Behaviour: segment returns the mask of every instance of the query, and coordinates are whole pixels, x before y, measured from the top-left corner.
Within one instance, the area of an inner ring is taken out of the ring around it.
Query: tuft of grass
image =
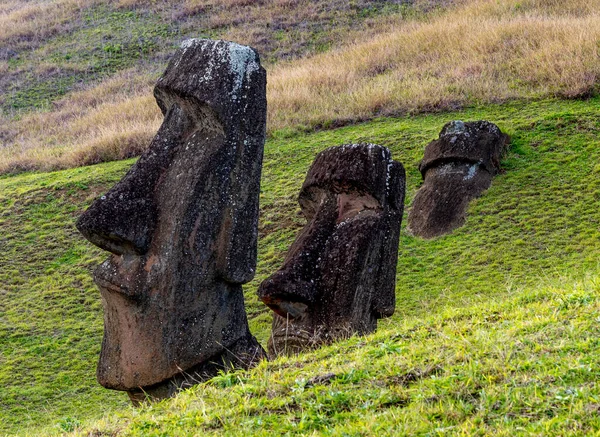
[[[270,331],[271,314],[255,295],[259,283],[280,266],[284,255],[303,223],[296,200],[304,175],[316,154],[331,145],[368,140],[388,147],[407,170],[407,208],[422,180],[416,166],[426,145],[447,121],[486,119],[496,123],[512,137],[511,150],[503,165],[506,172],[495,178],[491,188],[470,206],[466,225],[450,235],[426,241],[401,233],[396,286],[396,315],[381,322],[379,332],[367,338],[357,338],[296,358],[283,359],[251,372],[224,376],[175,400],[139,412],[129,408],[126,395],[100,388],[94,376],[102,335],[102,315],[99,295],[91,279],[91,271],[106,255],[79,236],[74,226],[77,215],[125,174],[132,160],[54,172],[0,176],[0,397],[0,434],[41,435],[84,429],[92,435],[177,435],[211,433],[237,434],[236,428],[257,434],[300,433],[366,434],[404,430],[406,434],[486,434],[589,435],[597,424],[598,393],[596,387],[598,352],[597,332],[600,243],[600,165],[600,98],[585,100],[547,100],[534,103],[518,102],[474,108],[457,112],[382,119],[327,131],[292,135],[281,132],[267,141],[262,180],[257,277],[244,288],[251,332],[265,345]]]

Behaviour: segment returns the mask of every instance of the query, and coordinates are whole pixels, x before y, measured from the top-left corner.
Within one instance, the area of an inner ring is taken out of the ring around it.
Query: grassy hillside
[[[485,303],[461,308],[447,308],[435,315],[411,316],[383,325],[378,333],[365,338],[355,338],[291,360],[282,359],[252,371],[220,376],[181,395],[177,399],[138,411],[130,410],[110,417],[78,434],[132,436],[260,435],[406,436],[481,436],[485,435],[586,436],[596,435],[600,429],[600,390],[597,381],[600,376],[598,346],[599,276],[579,282],[565,279],[504,296],[492,297]]]
[[[457,109],[465,104],[482,103],[495,103],[512,99],[537,99],[548,96],[575,97],[589,96],[597,92],[600,73],[600,0],[573,0],[472,0],[460,2],[443,13],[412,21],[355,44],[303,60],[277,65],[270,76],[270,127],[292,129],[302,127],[329,126],[369,119],[375,116]]]
[[[25,170],[66,168],[135,156],[145,148],[162,118],[151,96],[151,86],[179,41],[190,36],[227,38],[257,46],[268,67],[269,132],[292,132],[328,128],[383,116],[457,109],[466,105],[551,97],[580,98],[597,94],[600,69],[600,0],[440,0],[388,1],[228,0],[192,0],[172,3],[125,0],[118,2],[54,0],[66,8],[79,4],[75,18],[63,24],[66,29],[41,37],[5,37],[6,47],[26,45],[28,51],[0,60],[0,106],[4,105],[5,116],[0,121],[0,174]],[[40,18],[52,18],[53,14],[38,14]]]
[[[6,0],[0,6],[0,434],[41,435],[74,431],[86,435],[295,435],[600,435],[599,343],[600,301],[600,98],[597,91],[600,72],[600,0],[417,0],[413,1],[195,0],[172,2],[149,0]],[[263,364],[256,370],[218,377],[168,402],[139,410],[132,409],[125,395],[100,388],[94,374],[102,336],[102,308],[90,271],[107,255],[84,240],[73,227],[77,215],[125,174],[133,160],[74,168],[138,155],[147,145],[162,120],[150,90],[180,40],[192,36],[230,39],[258,47],[269,73],[269,139],[266,146],[261,197],[259,262],[256,279],[244,288],[252,332],[265,345],[270,331],[270,314],[254,294],[260,282],[278,267],[303,220],[295,200],[305,173],[317,152],[332,145],[365,140],[385,145],[407,169],[407,207],[421,182],[416,166],[425,146],[449,119],[488,119],[512,136],[510,155],[503,161],[504,170],[484,196],[471,204],[466,225],[451,235],[426,242],[401,233],[396,290],[397,312],[371,337],[356,338],[298,357]],[[51,173],[18,172],[66,169]]]
[[[178,2],[135,0],[33,0],[25,2],[11,1],[0,3],[0,145],[0,174],[31,169],[56,169],[136,156],[146,145],[156,128],[160,114],[151,96],[152,85],[181,41],[190,37],[229,39],[258,48],[264,63],[268,65],[284,59],[293,59],[327,50],[359,37],[363,38],[403,21],[406,15],[421,15],[435,6],[435,0],[415,0],[407,3],[390,0],[321,1],[297,0],[189,0]]]
[[[295,58],[328,49],[337,41],[348,38],[348,33],[369,32],[368,28],[408,8],[391,1],[377,1],[361,0],[350,2],[335,0],[312,2],[305,0],[284,1],[274,0],[247,1],[233,0],[189,0],[181,2],[163,2],[139,0],[55,0],[49,1],[31,0],[26,2],[9,0],[0,5],[0,70],[4,74],[0,83],[0,107],[5,115],[16,115],[36,108],[49,109],[56,99],[72,90],[109,77],[118,71],[134,66],[141,74],[163,70],[166,61],[179,41],[188,37],[224,38],[257,47],[266,62]],[[431,7],[421,0],[419,10]]]
[[[99,294],[91,281],[90,270],[106,256],[79,237],[73,226],[77,214],[122,176],[132,160],[49,173],[31,173],[0,178],[0,433],[32,435],[80,429],[95,435],[128,435],[239,434],[249,428],[258,435],[317,433],[337,435],[391,434],[390,427],[424,435],[531,434],[538,435],[588,435],[599,430],[600,391],[596,385],[600,368],[598,335],[600,258],[600,98],[586,100],[522,102],[477,107],[456,112],[383,119],[329,131],[290,135],[277,134],[267,142],[261,197],[259,264],[256,279],[245,287],[251,329],[264,345],[269,334],[270,314],[254,295],[259,282],[277,268],[302,221],[295,200],[305,172],[317,152],[331,145],[366,140],[388,146],[407,169],[408,203],[421,182],[416,166],[428,141],[434,138],[448,119],[490,119],[512,136],[511,151],[504,163],[505,173],[497,177],[489,191],[471,205],[466,225],[451,235],[426,242],[402,233],[398,266],[396,315],[383,322],[375,336],[354,339],[293,359],[282,359],[250,372],[221,377],[170,402],[138,411],[128,407],[125,395],[100,388],[93,377],[103,331]]]

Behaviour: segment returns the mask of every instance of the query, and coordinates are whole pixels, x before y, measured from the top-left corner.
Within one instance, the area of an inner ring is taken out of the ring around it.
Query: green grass
[[[383,322],[375,335],[346,341],[294,359],[282,359],[249,372],[224,375],[169,402],[137,411],[129,407],[125,394],[104,390],[96,383],[94,373],[103,331],[100,299],[89,271],[106,256],[78,235],[73,225],[77,215],[94,199],[122,177],[132,160],[52,173],[32,173],[0,178],[0,433],[35,435],[80,429],[127,435],[239,434],[251,432],[260,435],[297,434],[366,435],[380,434],[445,435],[590,435],[599,430],[600,391],[596,386],[600,360],[598,344],[600,256],[600,98],[580,101],[517,102],[456,112],[388,119],[309,134],[276,134],[266,145],[261,198],[259,264],[256,279],[245,287],[251,330],[264,345],[270,331],[270,314],[254,295],[258,284],[279,266],[286,251],[303,222],[295,200],[306,171],[317,152],[331,145],[366,140],[388,146],[407,169],[407,206],[421,182],[416,166],[425,146],[449,119],[488,119],[512,136],[511,150],[504,164],[506,172],[495,178],[492,187],[470,207],[466,225],[451,235],[425,242],[402,232],[398,264],[396,315]],[[311,378],[328,373],[336,374],[317,381]]]
[[[82,12],[71,32],[53,37],[36,49],[22,54],[12,63],[9,73],[13,78],[0,101],[0,108],[7,114],[18,114],[31,109],[51,110],[53,102],[75,88],[110,76],[116,72],[144,61],[148,63],[159,50],[174,50],[173,43],[169,46],[167,42],[176,39],[176,28],[173,24],[164,22],[161,17],[148,11],[133,11],[115,10],[103,5]]]
[[[597,277],[576,283],[570,281],[543,284],[535,289],[511,294],[509,299],[491,298],[485,303],[462,308],[447,308],[435,315],[413,316],[382,325],[378,333],[365,338],[354,338],[293,359],[281,359],[248,372],[223,375],[180,395],[177,399],[137,411],[129,409],[100,422],[86,430],[110,435],[116,431],[120,436],[211,435],[327,435],[336,436],[407,435],[434,436],[457,435],[493,435],[504,436],[527,435],[593,435],[600,431],[600,387],[595,383],[600,375],[599,359],[598,320],[600,283]]]
[[[102,413],[98,406],[107,404],[114,408],[126,406],[124,399],[96,387],[93,368],[99,352],[101,329],[101,306],[88,269],[100,259],[99,254],[80,239],[73,225],[74,220],[81,210],[81,205],[98,194],[97,183],[110,184],[118,180],[127,164],[117,163],[103,169],[84,168],[58,174],[28,175],[22,178],[0,178],[0,298],[0,434],[66,420],[70,416],[85,411],[99,417]],[[97,410],[90,409],[93,404]]]

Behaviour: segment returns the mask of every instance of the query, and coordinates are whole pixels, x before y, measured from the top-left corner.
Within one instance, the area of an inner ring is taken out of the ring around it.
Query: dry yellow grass
[[[22,45],[29,46],[40,40],[60,31],[69,26],[74,14],[78,11],[92,6],[102,0],[60,0],[46,1],[42,0],[24,1],[16,1],[8,0],[0,3],[0,45]]]
[[[250,45],[260,50],[265,60],[296,58],[310,52],[322,50],[333,45],[337,42],[347,41],[355,36],[365,38],[375,32],[381,32],[388,16],[383,10],[386,8],[393,22],[398,23],[402,18],[398,12],[402,9],[397,3],[391,0],[355,0],[351,2],[344,0],[315,1],[311,0],[184,0],[179,7],[178,14],[184,16],[199,14],[205,17],[204,25],[209,29],[218,32],[221,38]],[[428,11],[433,6],[450,0],[410,0],[411,11]],[[356,18],[365,15],[360,19]]]
[[[302,61],[279,65],[271,70],[269,78],[269,118],[271,130],[301,125],[314,126],[365,119],[380,115],[453,108],[471,102],[494,102],[514,98],[527,98],[549,96],[577,97],[591,93],[597,85],[600,69],[599,45],[600,39],[600,0],[586,2],[575,0],[565,2],[534,0],[520,2],[512,1],[480,0],[471,2],[432,20],[408,24],[395,31],[380,35],[369,41]]]
[[[8,129],[5,129],[4,147],[0,148],[0,173],[37,169],[46,170],[92,164],[110,160],[121,159],[138,155],[147,145],[160,124],[162,117],[152,95],[153,77],[139,74],[134,68],[120,73],[90,89],[73,93],[56,103],[53,111],[33,113],[24,116],[18,121],[8,122]]]
[[[537,98],[550,96],[575,97],[588,95],[597,89],[600,72],[600,0],[472,0],[466,1],[445,13],[414,21],[398,21],[394,29],[389,28],[390,20],[382,21],[380,33],[366,41],[353,43],[343,48],[304,59],[281,63],[269,68],[268,91],[269,113],[269,131],[287,128],[327,126],[371,118],[375,116],[423,111],[451,109],[465,104],[495,102],[513,98]],[[5,145],[0,151],[0,172],[37,168],[46,169],[75,166],[135,155],[145,147],[162,119],[151,95],[152,78],[129,70],[88,90],[71,94],[56,104],[53,112],[24,115],[19,121],[5,121],[0,137]]]

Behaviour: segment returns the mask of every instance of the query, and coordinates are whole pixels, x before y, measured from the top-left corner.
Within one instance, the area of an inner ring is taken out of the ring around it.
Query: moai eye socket
[[[337,215],[336,224],[353,218],[357,216],[367,214],[371,215],[380,213],[382,209],[381,203],[376,198],[369,194],[353,190],[346,192],[341,192],[337,189],[328,189],[317,187],[310,187],[304,191],[304,196],[299,200],[302,211],[307,220],[312,220],[319,210],[326,198],[334,196],[337,207]]]
[[[337,196],[337,200],[338,214],[337,223],[353,219],[358,216],[371,215],[379,214],[382,210],[380,202],[372,196],[368,194],[362,194],[355,191],[354,192],[344,193],[339,193]]]
[[[306,188],[303,192],[303,194],[298,200],[303,214],[308,221],[312,220],[318,211],[325,199],[333,194],[329,191],[323,188],[314,186]]]

